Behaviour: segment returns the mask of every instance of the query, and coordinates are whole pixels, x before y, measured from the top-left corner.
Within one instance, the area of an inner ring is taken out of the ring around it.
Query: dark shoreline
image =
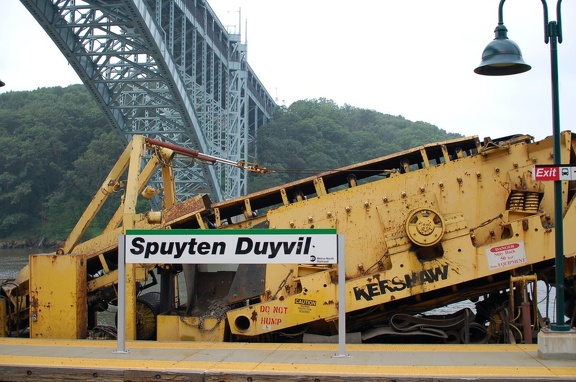
[[[53,249],[61,247],[62,243],[54,241],[51,241],[45,238],[40,239],[27,239],[19,240],[3,239],[5,240],[0,239],[0,249],[23,249],[40,248]]]

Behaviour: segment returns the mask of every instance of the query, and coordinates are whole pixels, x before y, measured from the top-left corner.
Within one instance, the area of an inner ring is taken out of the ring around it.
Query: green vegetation
[[[74,85],[66,88],[56,87],[23,92],[9,92],[0,95],[0,193],[0,239],[35,239],[64,240],[123,149],[124,144],[120,142],[94,101],[82,85]]]
[[[294,102],[290,107],[277,109],[272,121],[258,130],[257,144],[259,165],[279,172],[264,175],[256,174],[251,176],[249,187],[254,191],[296,180],[326,170],[333,169],[390,154],[428,143],[459,137],[459,134],[448,133],[426,122],[412,122],[402,117],[383,114],[372,110],[360,109],[347,105],[340,107],[332,101],[323,99]]]
[[[46,238],[50,241],[64,240],[118,158],[124,147],[83,85],[74,85],[64,88],[58,87],[0,94],[0,223],[0,241]],[[457,137],[425,122],[411,122],[400,116],[386,115],[375,111],[355,108],[347,105],[340,107],[329,99],[296,101],[288,108],[278,108],[269,124],[259,129],[257,138],[258,158],[260,165],[283,172],[251,176],[250,189],[254,191],[308,176],[312,173],[344,166],[427,143]],[[95,230],[87,235],[95,234],[108,220],[104,217],[94,223]],[[102,209],[100,216],[106,216],[117,207],[110,204]]]

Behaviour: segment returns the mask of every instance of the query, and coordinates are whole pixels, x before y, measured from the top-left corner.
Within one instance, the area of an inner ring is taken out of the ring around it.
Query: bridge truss
[[[198,150],[203,153],[237,162],[241,160],[255,161],[254,138],[259,127],[268,120],[275,103],[248,64],[246,58],[246,44],[242,44],[240,34],[229,34],[205,0],[21,0],[61,51],[89,90],[123,141],[128,142],[135,133]],[[227,165],[182,161],[174,168],[178,195],[181,200],[200,193],[208,193],[214,202],[241,196],[247,192],[247,171]]]

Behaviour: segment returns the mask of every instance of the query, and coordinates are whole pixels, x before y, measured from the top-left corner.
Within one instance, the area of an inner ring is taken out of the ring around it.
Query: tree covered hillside
[[[0,239],[37,239],[62,240],[66,237],[102,182],[124,147],[110,127],[95,102],[81,84],[67,87],[44,88],[33,91],[9,92],[0,95],[0,189]]]
[[[332,101],[324,99],[297,101],[288,108],[278,108],[272,121],[258,130],[257,145],[258,159],[260,166],[280,171],[276,173],[262,175],[258,174],[251,175],[250,190],[254,191],[296,180],[324,170],[329,170],[390,154],[428,143],[459,137],[459,134],[448,133],[426,122],[412,122],[400,116],[394,116],[370,110],[357,108],[347,105],[340,107]]]
[[[56,241],[65,239],[88,204],[125,147],[83,85],[74,85],[64,88],[58,87],[0,94],[0,223],[0,241],[24,239]],[[250,190],[254,191],[295,180],[326,169],[332,169],[406,149],[422,144],[457,137],[425,122],[411,122],[400,116],[393,116],[345,105],[341,108],[329,99],[297,101],[287,108],[277,108],[271,122],[259,129],[256,142],[259,164],[282,172],[250,176]],[[107,214],[116,209],[114,205],[105,205],[99,216],[101,220],[93,223],[95,234],[107,221]]]

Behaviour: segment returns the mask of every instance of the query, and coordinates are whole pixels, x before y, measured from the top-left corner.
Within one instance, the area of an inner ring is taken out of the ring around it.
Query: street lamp
[[[498,24],[495,30],[495,38],[483,51],[481,65],[474,70],[476,74],[495,76],[517,74],[525,72],[532,68],[523,61],[519,47],[507,37],[507,30],[503,22],[503,5],[506,0],[500,0],[498,12]],[[557,51],[558,43],[562,43],[561,16],[561,0],[557,1],[556,9],[557,21],[548,21],[548,6],[545,0],[541,0],[543,5],[544,21],[545,43],[550,44],[551,72],[553,139],[553,153],[555,165],[561,165],[560,126],[558,72],[558,58]],[[565,324],[564,317],[564,261],[563,220],[562,184],[558,179],[554,184],[555,236],[555,268],[557,309],[556,310],[556,323],[551,325],[551,331],[570,331],[570,325]]]

